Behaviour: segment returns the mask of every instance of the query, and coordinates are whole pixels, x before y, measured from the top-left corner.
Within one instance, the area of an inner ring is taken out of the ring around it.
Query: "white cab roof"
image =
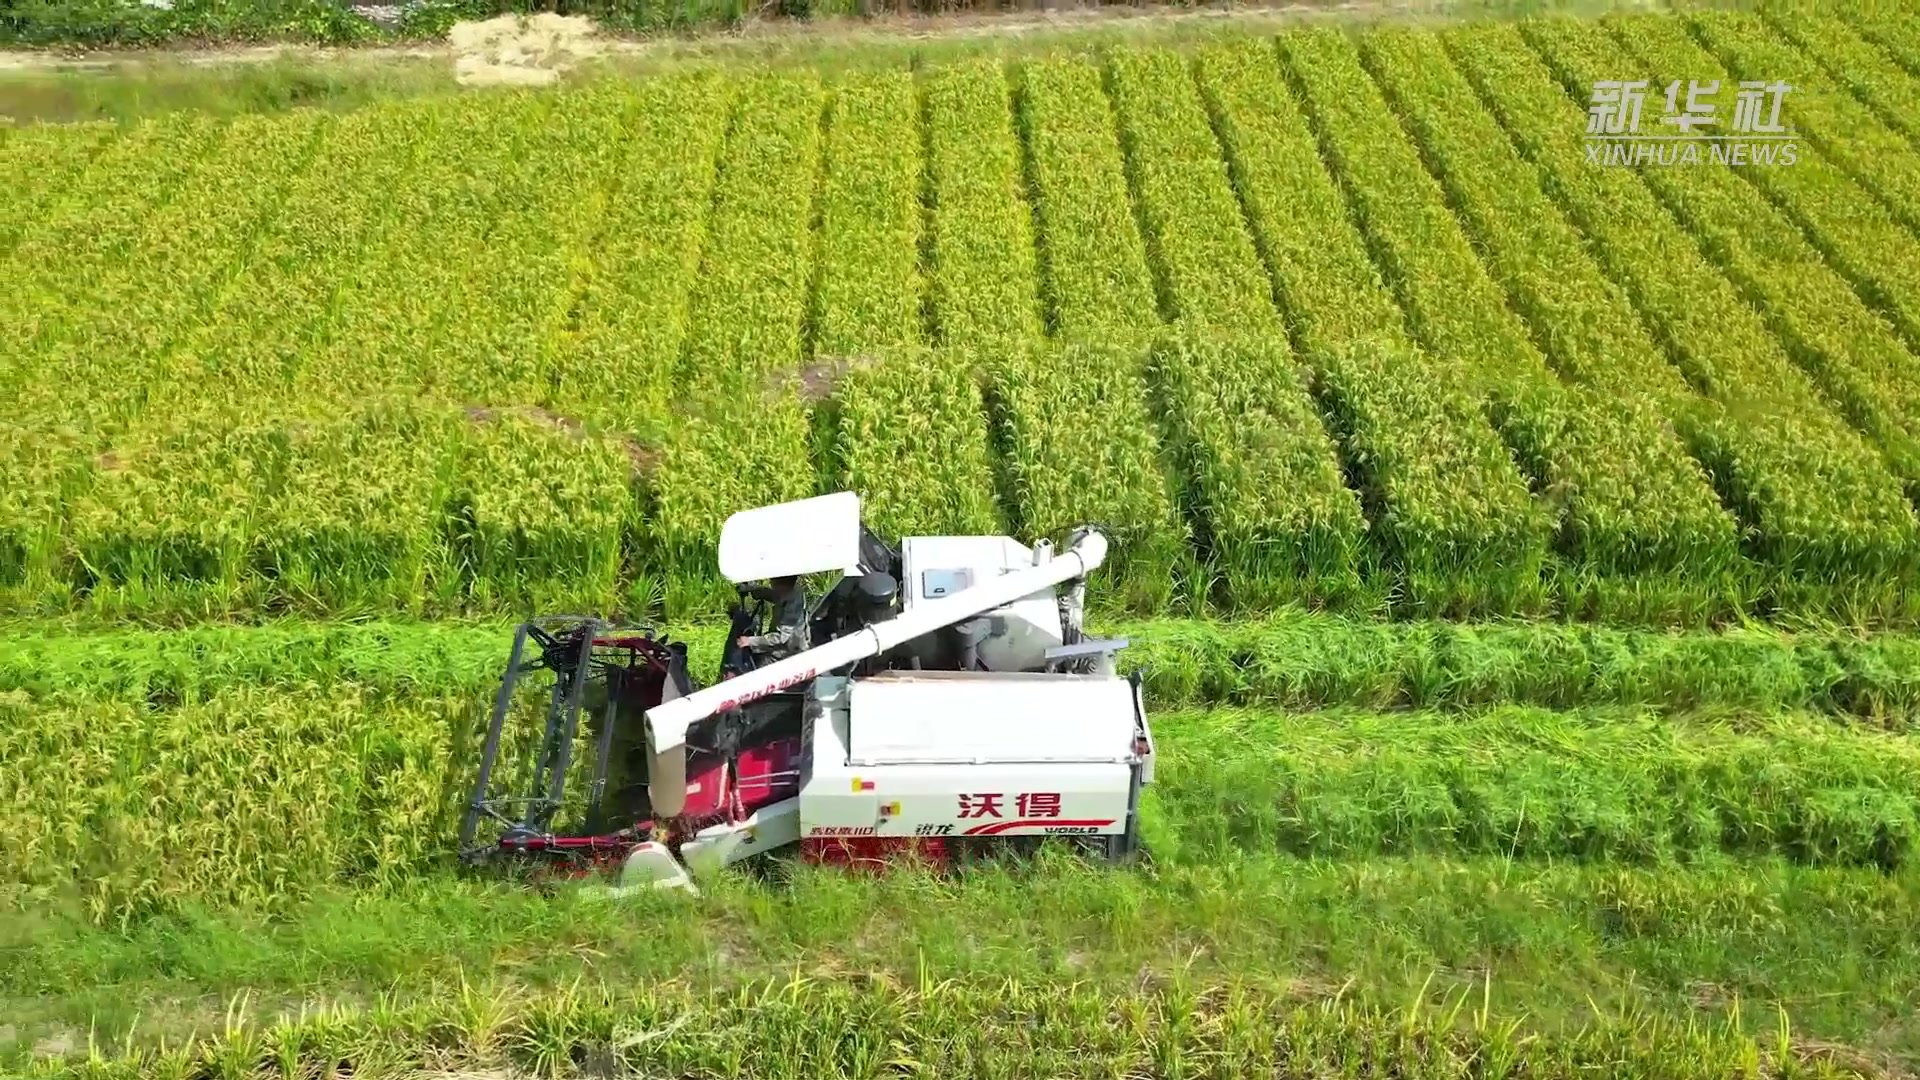
[[[1135,700],[1132,685],[1124,679],[1090,675],[968,672],[890,672],[852,682],[849,706],[849,760],[853,765],[950,762],[1109,762],[1130,759],[1133,750]]]
[[[735,583],[832,571],[853,572],[859,564],[861,532],[859,497],[851,491],[737,512],[723,524],[718,549],[718,561],[723,576]]]

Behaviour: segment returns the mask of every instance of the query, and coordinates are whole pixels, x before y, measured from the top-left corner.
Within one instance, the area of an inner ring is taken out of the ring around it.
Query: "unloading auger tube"
[[[1033,566],[1015,570],[911,610],[777,662],[651,708],[645,712],[650,761],[650,793],[654,814],[665,819],[681,813],[686,795],[686,744],[690,728],[711,716],[784,690],[806,685],[814,679],[946,627],[953,626],[1017,600],[1085,576],[1103,564],[1109,544],[1100,532],[1086,527],[1075,534],[1071,547]]]

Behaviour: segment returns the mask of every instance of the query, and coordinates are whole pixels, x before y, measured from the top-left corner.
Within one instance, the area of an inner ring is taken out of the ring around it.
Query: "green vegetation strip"
[[[1124,669],[1141,673],[1153,708],[1225,703],[1301,709],[1338,706],[1460,708],[1507,702],[1553,707],[1622,706],[1714,710],[1815,710],[1904,727],[1920,717],[1920,639],[1901,634],[1793,633],[1764,629],[1671,633],[1549,623],[1375,622],[1321,614],[1294,613],[1240,622],[1174,619],[1095,622],[1097,632],[1132,641],[1119,658]],[[289,621],[262,625],[77,631],[46,623],[12,623],[0,637],[0,689],[42,697],[118,698],[161,705],[197,700],[235,686],[303,687],[347,683],[387,696],[437,698],[452,693],[483,695],[500,677],[511,635],[510,623],[313,623]],[[687,623],[669,629],[690,642],[695,677],[711,680],[717,670],[723,626]]]
[[[908,869],[872,879],[801,867],[777,882],[736,875],[692,897],[652,893],[612,904],[571,889],[545,894],[511,884],[419,879],[384,893],[327,892],[272,919],[236,912],[191,912],[108,929],[58,909],[40,908],[0,922],[0,949],[18,961],[0,969],[0,999],[23,1040],[63,1026],[141,1042],[222,1028],[230,1008],[266,1023],[324,986],[334,1000],[424,999],[457,1011],[460,982],[475,984],[467,1006],[583,988],[677,986],[719,995],[799,973],[816,981],[794,993],[832,993],[843,978],[877,986],[1015,983],[1120,995],[1234,981],[1309,1013],[1338,988],[1352,1005],[1409,1008],[1438,1023],[1464,995],[1463,1026],[1495,1020],[1549,1041],[1607,1016],[1657,1024],[1692,1020],[1775,1039],[1782,1007],[1795,1041],[1820,1039],[1909,1057],[1920,1050],[1907,1006],[1920,984],[1920,951],[1910,934],[1920,890],[1910,876],[1759,861],[1656,867],[1513,864],[1499,857],[1302,861],[1266,855],[1193,868],[1161,865],[1117,871],[1050,856],[1026,867],[990,866],[945,879]],[[595,958],[582,983],[581,955]]]

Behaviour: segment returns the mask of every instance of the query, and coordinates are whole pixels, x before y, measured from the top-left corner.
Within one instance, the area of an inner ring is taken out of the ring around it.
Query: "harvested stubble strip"
[[[1249,236],[1186,57],[1169,49],[1117,50],[1107,60],[1121,137],[1143,212],[1148,254],[1157,273],[1168,313],[1183,327],[1275,335],[1275,344],[1284,350],[1284,337],[1268,282]]]
[[[120,134],[117,125],[105,121],[71,125],[40,125],[22,130],[9,129],[4,143],[0,145],[0,188],[10,195],[0,207],[0,260],[9,256],[25,231],[43,217],[50,205],[74,187],[102,146]]]
[[[127,253],[138,249],[154,218],[195,178],[220,168],[212,153],[224,130],[223,124],[201,114],[182,114],[147,123],[109,143],[75,185],[56,199],[22,232],[9,264],[9,287],[0,293],[0,325],[9,329],[0,339],[0,385],[8,389],[14,414],[50,421],[83,417],[95,408],[96,394],[74,394],[68,381],[51,372],[45,358],[67,345],[81,327],[114,311],[101,303],[123,287],[133,269]],[[114,383],[91,388],[98,394],[111,393]]]
[[[1806,172],[1818,185],[1823,179],[1847,181],[1810,160],[1805,167],[1736,169],[1703,162],[1699,167],[1647,169],[1640,174],[1722,270],[1742,289],[1815,384],[1856,428],[1870,437],[1911,491],[1920,492],[1920,364],[1889,325],[1868,308],[1787,215],[1776,209],[1760,191],[1740,177],[1741,172]],[[1680,70],[1733,87],[1713,57],[1687,35],[1683,25],[1666,20],[1631,19],[1614,24],[1627,49],[1597,28],[1555,40],[1584,72],[1605,68],[1639,72],[1656,81],[1662,72]]]
[[[1463,708],[1505,702],[1561,707],[1619,705],[1702,710],[1817,710],[1903,729],[1920,720],[1920,637],[1743,630],[1669,633],[1561,623],[1491,624],[1374,621],[1295,612],[1258,621],[1219,622],[1162,618],[1098,623],[1100,632],[1128,638],[1133,645],[1119,656],[1123,667],[1143,672],[1150,707],[1231,703],[1286,708],[1338,706]],[[484,694],[499,677],[512,627],[498,623],[290,623],[77,633],[57,624],[26,622],[0,633],[0,690],[160,702],[201,699],[233,684],[297,687],[311,683],[351,682],[394,697]],[[689,641],[695,677],[711,681],[718,668],[723,625],[696,623],[669,628]]]
[[[1162,714],[1155,723],[1163,754],[1154,795],[1175,845],[1168,858],[1205,861],[1222,849],[1275,850],[1309,856],[1460,850],[1520,858],[1655,862],[1719,852],[1781,855],[1803,863],[1898,867],[1912,863],[1920,836],[1920,797],[1909,779],[1920,764],[1920,743],[1906,736],[1832,725],[1823,718],[1787,714],[1744,716],[1732,721],[1598,713],[1559,713],[1509,706],[1469,715],[1211,712]]]
[[[298,610],[341,612],[375,610],[420,613],[429,603],[447,600],[462,587],[449,544],[455,453],[461,418],[447,410],[408,401],[367,403],[346,414],[294,421],[288,425],[288,458],[285,485],[262,513],[258,560],[274,598]]]
[[[1538,603],[1548,526],[1492,429],[1447,368],[1415,360],[1399,308],[1378,276],[1338,189],[1324,167],[1312,132],[1283,80],[1271,45],[1249,42],[1203,49],[1199,63],[1202,88],[1261,251],[1304,347],[1321,396],[1372,508],[1383,554],[1398,558],[1415,606],[1434,611],[1481,607],[1502,611]],[[1486,583],[1469,582],[1473,572],[1446,553],[1456,548],[1508,564]]]
[[[233,688],[202,702],[156,713],[133,703],[31,704],[18,696],[0,697],[0,789],[10,843],[0,855],[0,875],[36,894],[76,889],[95,918],[142,913],[190,899],[271,910],[333,880],[402,878],[419,873],[444,845],[443,777],[452,714],[422,703],[373,707],[354,686],[292,696],[279,689]]]
[[[966,978],[901,990],[893,980],[797,980],[790,977],[723,991],[583,986],[518,999],[505,990],[445,991],[377,1011],[337,1005],[258,1025],[236,1020],[230,1030],[165,1050],[137,1049],[88,1061],[45,1061],[34,1067],[40,1080],[107,1080],[151,1076],[161,1067],[189,1075],[263,1052],[281,1053],[297,1068],[352,1066],[357,1074],[428,1067],[550,1071],[570,1061],[600,1061],[621,1075],[866,1077],[912,1046],[912,1072],[943,1077],[1177,1075],[1206,1080],[1262,1075],[1324,1076],[1374,1074],[1444,1078],[1480,1076],[1493,1060],[1513,1075],[1548,1080],[1594,1075],[1708,1078],[1755,1070],[1788,1078],[1861,1076],[1826,1056],[1780,1055],[1773,1047],[1721,1026],[1604,1019],[1545,1035],[1487,1017],[1457,1022],[1454,1010],[1430,1009],[1407,1014],[1344,1002],[1302,1009],[1297,989],[1183,981],[1171,987],[1113,994],[1073,983]],[[490,1014],[474,1022],[475,1001]]]
[[[587,257],[639,111],[647,103],[617,82],[604,82],[565,95],[531,131],[509,130],[498,137],[512,141],[516,170],[500,170],[496,178],[502,189],[487,231],[470,248],[445,255],[465,270],[440,301],[441,323],[427,354],[409,358],[408,381],[423,394],[455,403],[507,404],[538,401],[551,388],[555,334],[574,304],[571,268]]]
[[[1089,592],[1096,604],[1110,604],[1137,612],[1164,612],[1177,591],[1176,575],[1192,576],[1186,527],[1176,512],[1143,376],[1143,349],[1123,345],[1050,344],[1012,353],[994,367],[990,406],[1001,429],[1013,499],[1011,511],[1023,540],[1047,537],[1063,543],[1069,530],[1081,524],[1100,527],[1113,545],[1100,577],[1111,584]]]
[[[1050,329],[1062,340],[1133,345],[1158,323],[1155,295],[1145,249],[1134,215],[1112,112],[1098,67],[1087,61],[1050,58],[1022,65],[1017,96],[1039,226],[1039,244],[1051,314]]]
[[[1781,121],[1873,192],[1916,236],[1920,236],[1920,158],[1913,143],[1889,125],[1823,69],[1818,59],[1777,39],[1756,14],[1744,12],[1701,12],[1686,16],[1702,40],[1730,69],[1757,78],[1784,81],[1794,88],[1784,97]]]
[[[1609,275],[1619,280],[1686,379],[1701,390],[1704,399],[1676,411],[1694,454],[1714,477],[1724,501],[1753,528],[1748,540],[1759,557],[1783,574],[1778,594],[1815,605],[1836,602],[1849,589],[1871,594],[1910,566],[1917,544],[1914,513],[1879,455],[1828,411],[1753,312],[1631,170],[1589,167],[1581,143],[1585,112],[1512,27],[1484,26],[1442,32],[1453,56],[1540,175],[1559,207],[1587,236]],[[1884,595],[1858,597],[1871,605],[1883,602]]]
[[[608,610],[616,603],[624,541],[635,512],[633,466],[620,439],[563,427],[542,416],[505,411],[474,417],[459,436],[455,494],[468,520],[459,547],[471,579],[472,600],[483,609],[509,604],[540,610]]]
[[[822,89],[812,76],[762,76],[740,90],[717,180],[705,258],[693,298],[690,329],[677,383],[684,395],[653,474],[649,525],[656,568],[670,578],[670,606],[702,600],[716,581],[711,553],[724,519],[738,509],[812,496],[817,485],[808,405],[794,384],[805,360],[803,339],[809,295],[815,178],[821,154]]]
[[[555,386],[548,404],[564,414],[606,427],[657,439],[669,424],[677,359],[685,348],[690,306],[705,240],[719,153],[726,130],[732,84],[713,73],[694,76],[651,78],[633,84],[639,102],[607,198],[601,231],[590,253],[591,265],[582,270],[575,304],[579,327],[558,345],[552,362]]]
[[[856,359],[834,389],[835,451],[839,487],[860,494],[863,519],[881,535],[996,535],[1006,529],[996,502],[987,415],[972,353],[959,350],[894,349]]]
[[[922,343],[919,249],[922,213],[919,115],[912,75],[904,70],[855,75],[835,89],[829,111],[822,203],[818,282],[814,299],[813,354],[825,362]]]
[[[293,182],[278,212],[264,227],[245,272],[234,277],[222,292],[215,316],[187,333],[168,359],[169,377],[149,387],[148,409],[156,415],[214,397],[235,408],[262,408],[289,401],[297,371],[327,346],[339,311],[357,308],[356,284],[376,272],[388,226],[429,201],[410,187],[416,164],[445,154],[452,136],[441,119],[444,109],[439,103],[416,101],[375,106],[341,115],[307,172]]]
[[[1010,88],[997,61],[977,60],[937,68],[926,76],[924,88],[928,166],[931,180],[932,304],[938,342],[949,347],[993,349],[1011,343],[1037,341],[1044,335],[1031,210],[1026,200],[1020,145],[1014,129]]]
[[[1286,603],[1372,606],[1362,594],[1369,581],[1366,524],[1357,495],[1346,486],[1333,447],[1283,341],[1272,336],[1226,338],[1171,332],[1155,343],[1148,369],[1163,401],[1172,447],[1185,472],[1217,571],[1224,573],[1230,605],[1267,611]]]
[[[360,264],[359,276],[329,303],[333,316],[323,346],[297,349],[293,396],[299,402],[347,402],[373,393],[413,391],[420,365],[429,361],[438,330],[445,325],[445,297],[453,295],[477,247],[510,209],[500,201],[530,166],[523,145],[549,121],[558,96],[518,94],[502,97],[485,94],[436,100],[433,140],[389,196],[399,208]]]
[[[1498,273],[1515,292],[1557,272],[1519,273],[1475,252],[1503,248],[1502,221],[1488,219],[1486,202],[1498,204],[1509,194],[1461,182],[1452,141],[1476,142],[1453,127],[1459,121],[1491,123],[1471,105],[1471,91],[1437,50],[1414,53],[1430,36],[1383,32],[1369,38],[1368,60],[1393,104],[1368,89],[1368,75],[1347,39],[1332,33],[1291,35],[1283,39],[1325,129],[1330,150],[1421,341],[1435,353],[1458,363],[1472,391],[1489,402],[1496,425],[1541,486],[1558,518],[1565,604],[1584,608],[1589,598],[1607,611],[1624,604],[1655,603],[1666,616],[1715,607],[1710,588],[1690,587],[1691,581],[1718,582],[1737,558],[1735,523],[1718,505],[1706,477],[1654,405],[1637,394],[1617,398],[1582,386],[1564,386],[1489,272]],[[1448,189],[1475,214],[1472,240],[1447,204],[1447,191],[1426,177],[1421,154],[1393,120],[1396,109],[1419,137]],[[1563,314],[1549,311],[1543,325],[1552,326]],[[1586,588],[1605,594],[1581,598]]]

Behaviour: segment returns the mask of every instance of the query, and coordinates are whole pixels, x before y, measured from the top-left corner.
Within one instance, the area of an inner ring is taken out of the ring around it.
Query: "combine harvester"
[[[1140,789],[1152,780],[1154,752],[1138,678],[1116,675],[1113,656],[1126,641],[1087,639],[1082,632],[1085,577],[1105,559],[1107,541],[1097,530],[1078,529],[1063,552],[991,536],[910,537],[894,550],[863,526],[856,494],[841,493],[735,513],[721,530],[719,568],[740,590],[717,684],[694,689],[683,645],[652,632],[575,617],[538,619],[520,626],[493,710],[460,839],[463,859],[474,864],[509,858],[554,862],[573,872],[620,866],[619,885],[687,887],[731,864],[796,844],[808,861],[874,866],[908,853],[935,863],[1063,836],[1098,855],[1120,862],[1138,853]],[[763,664],[737,642],[758,628],[767,606],[747,607],[748,582],[838,572],[841,576],[809,610],[812,648]],[[525,753],[515,790],[496,794],[495,775],[510,717],[538,711],[545,727],[516,733]],[[587,793],[568,798],[569,773],[591,762]],[[544,695],[544,709],[516,709],[516,691]],[[590,759],[575,753],[582,737],[593,740]]]

